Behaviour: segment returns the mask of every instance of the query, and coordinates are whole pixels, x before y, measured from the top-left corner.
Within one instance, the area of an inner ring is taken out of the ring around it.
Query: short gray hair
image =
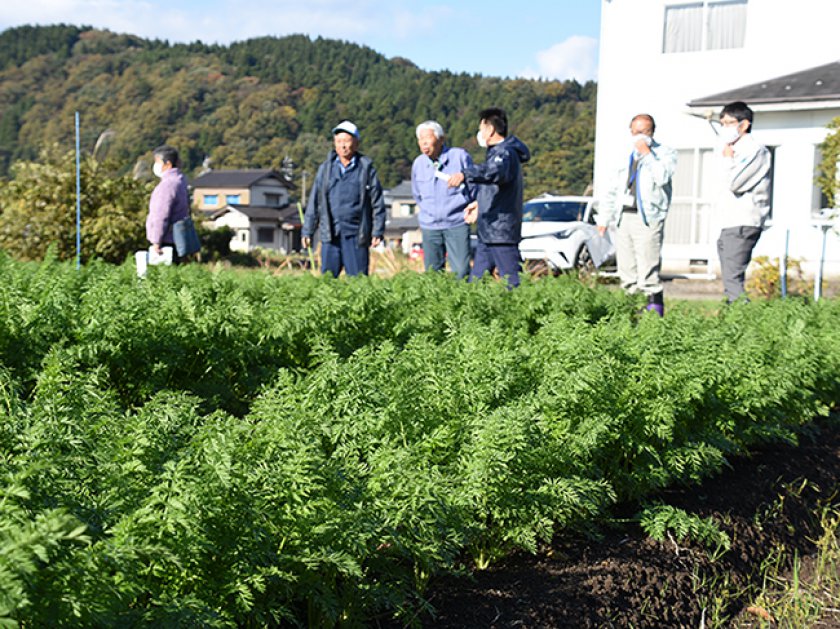
[[[445,135],[443,127],[437,122],[433,120],[428,120],[419,124],[416,129],[416,135],[419,140],[421,132],[425,130],[430,130],[434,133],[435,137],[439,139],[444,139]]]

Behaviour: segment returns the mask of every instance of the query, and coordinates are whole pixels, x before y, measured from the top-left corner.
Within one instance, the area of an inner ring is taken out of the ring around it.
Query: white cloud
[[[536,54],[537,70],[528,67],[519,74],[523,77],[536,79],[540,78],[564,80],[569,79],[575,79],[580,82],[594,80],[597,76],[597,65],[598,41],[594,38],[582,36],[573,36]]]

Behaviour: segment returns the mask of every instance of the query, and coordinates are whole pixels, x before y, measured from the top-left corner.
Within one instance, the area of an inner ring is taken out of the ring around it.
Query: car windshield
[[[586,205],[586,201],[532,201],[525,204],[523,211],[523,221],[528,222],[538,222],[543,221],[564,222],[583,221]]]

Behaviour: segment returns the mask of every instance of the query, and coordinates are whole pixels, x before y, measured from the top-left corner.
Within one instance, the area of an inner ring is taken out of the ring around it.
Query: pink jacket
[[[152,192],[149,207],[149,212],[146,223],[146,233],[148,241],[153,244],[173,244],[172,224],[189,216],[189,199],[186,178],[177,168],[171,168],[163,173],[161,180]]]

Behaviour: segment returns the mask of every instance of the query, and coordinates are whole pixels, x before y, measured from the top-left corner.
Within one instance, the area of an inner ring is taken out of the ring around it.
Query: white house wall
[[[679,0],[602,0],[594,179],[596,197],[628,153],[629,121],[635,113],[651,113],[657,122],[656,139],[678,149],[715,148],[715,136],[707,122],[689,115],[686,104],[691,100],[806,69],[840,59],[840,38],[836,34],[840,20],[840,0],[748,0],[744,48],[734,49],[662,54],[665,7],[686,2]],[[813,204],[814,148],[826,135],[825,124],[840,111],[769,113],[756,106],[755,132],[757,140],[777,146],[774,191],[774,226],[764,234],[755,255],[777,255],[785,239],[780,225],[793,225],[791,246],[792,256],[814,261],[819,251],[819,233],[806,224]],[[686,265],[686,249],[667,247],[663,251],[665,267]],[[840,273],[840,244],[836,236],[830,239],[828,272]],[[704,249],[714,255],[714,241],[706,242]],[[717,119],[718,108],[705,112]]]
[[[231,250],[236,251],[249,251],[256,240],[256,234],[252,232],[251,226],[248,217],[241,213],[236,211],[229,211],[214,221],[215,228],[222,227],[228,227],[234,231],[234,235],[231,240],[230,245]],[[243,234],[246,234],[243,240]]]
[[[776,174],[773,191],[773,212],[772,227],[763,234],[754,254],[776,257],[784,251],[786,234],[789,230],[789,247],[793,257],[805,260],[805,268],[810,274],[815,271],[821,245],[821,232],[811,224],[813,210],[817,209],[819,198],[815,198],[815,184],[814,177],[817,161],[816,147],[824,140],[827,134],[826,125],[834,118],[840,116],[840,108],[822,111],[777,113],[773,112],[761,112],[762,128],[756,131],[756,138],[766,145],[777,146],[775,157]],[[833,236],[826,239],[826,256],[827,270],[833,274],[840,274],[840,238]]]

